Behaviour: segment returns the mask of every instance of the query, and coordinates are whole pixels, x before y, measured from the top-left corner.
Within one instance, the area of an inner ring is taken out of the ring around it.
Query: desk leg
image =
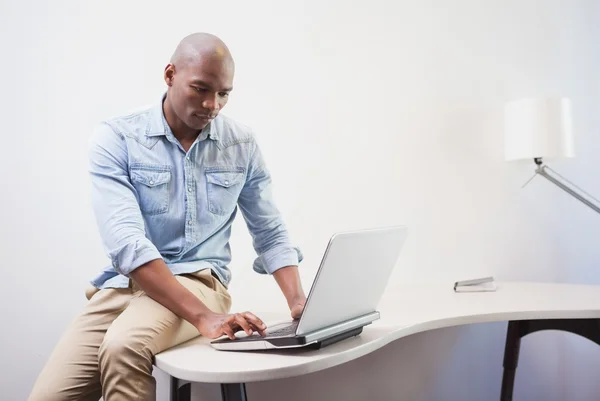
[[[229,383],[225,384],[221,384],[222,401],[247,401],[246,388],[244,383],[236,383],[232,384]]]
[[[581,336],[600,345],[600,319],[546,319],[532,320],[510,321],[508,325],[503,366],[504,366],[501,391],[501,401],[511,401],[512,399],[516,369],[518,362],[520,348],[521,338],[529,334],[540,331],[549,330],[556,330],[568,332]]]
[[[239,383],[231,384],[221,384],[221,389],[222,401],[247,401],[246,388],[244,383]],[[171,377],[170,384],[170,401],[191,401],[191,383],[187,383],[180,387],[180,380],[174,377]]]
[[[521,333],[519,325],[520,321],[510,321],[508,325],[505,348],[504,360],[503,365],[504,369],[502,381],[500,401],[511,401],[513,392],[516,369],[517,368],[519,355],[521,338]]]
[[[191,401],[191,383],[188,383],[180,387],[180,380],[174,377],[171,377],[170,390],[170,401]]]

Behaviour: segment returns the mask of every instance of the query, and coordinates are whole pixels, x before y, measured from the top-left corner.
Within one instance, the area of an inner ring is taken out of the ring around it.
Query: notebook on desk
[[[238,333],[235,341],[226,337],[211,341],[211,345],[216,349],[234,351],[311,347],[318,348],[360,334],[365,326],[380,318],[376,309],[385,289],[407,235],[407,228],[403,226],[390,227],[338,233],[331,237],[308,295],[306,304],[300,319],[266,327],[266,337],[255,334],[249,336],[242,332]]]

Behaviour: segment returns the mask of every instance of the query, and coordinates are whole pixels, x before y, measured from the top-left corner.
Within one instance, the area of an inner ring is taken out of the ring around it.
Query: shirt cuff
[[[153,260],[162,258],[156,247],[146,237],[127,244],[110,252],[110,256],[113,266],[117,272],[125,276],[127,276],[138,267]]]
[[[261,274],[272,274],[279,269],[288,266],[297,266],[304,259],[301,250],[297,247],[282,246],[272,248],[255,259],[253,266],[253,270]]]

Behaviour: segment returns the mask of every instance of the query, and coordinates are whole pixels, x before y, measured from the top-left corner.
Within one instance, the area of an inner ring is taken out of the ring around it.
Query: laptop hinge
[[[378,311],[376,311],[371,313],[347,320],[346,321],[304,334],[307,342],[317,341],[324,338],[359,327],[369,324],[378,319],[379,319],[380,315]]]

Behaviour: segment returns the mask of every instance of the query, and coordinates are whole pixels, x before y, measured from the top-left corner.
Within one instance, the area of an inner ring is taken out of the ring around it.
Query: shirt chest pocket
[[[237,203],[239,195],[243,186],[244,180],[244,173],[243,169],[234,169],[229,170],[217,169],[208,169],[205,171],[207,186],[208,208],[210,212],[219,215],[227,215],[233,212]]]
[[[155,168],[149,167],[131,167],[131,180],[138,194],[138,200],[141,211],[147,215],[155,215],[165,213],[169,210],[169,192],[171,177],[171,172],[164,167],[160,166]]]

